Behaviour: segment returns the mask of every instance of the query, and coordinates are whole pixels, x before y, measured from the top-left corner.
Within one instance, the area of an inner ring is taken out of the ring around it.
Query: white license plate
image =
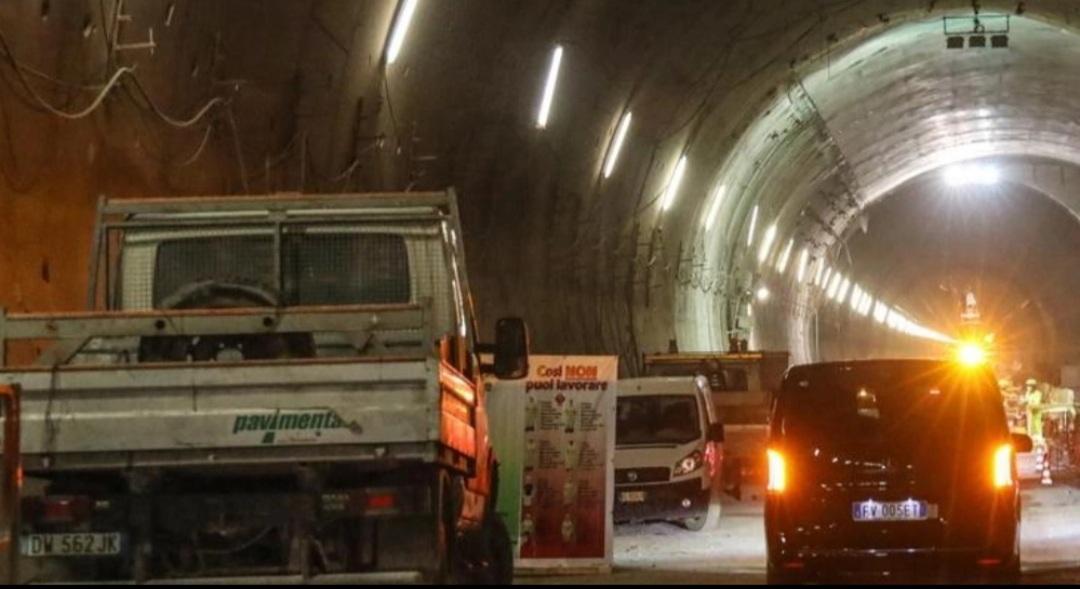
[[[854,521],[861,522],[896,521],[924,521],[933,516],[932,512],[936,511],[936,506],[931,505],[924,501],[909,500],[898,502],[885,502],[871,501],[853,502],[852,507],[852,514]]]
[[[645,491],[628,491],[619,493],[619,499],[621,503],[640,503],[645,501]]]
[[[30,534],[22,536],[20,540],[21,555],[31,557],[66,556],[109,556],[121,554],[122,534],[118,532],[108,533],[70,533],[48,534]]]

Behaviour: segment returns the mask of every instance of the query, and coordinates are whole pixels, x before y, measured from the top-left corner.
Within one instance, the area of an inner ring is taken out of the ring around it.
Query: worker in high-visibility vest
[[[1036,468],[1041,474],[1041,482],[1045,485],[1052,484],[1050,465],[1049,448],[1043,435],[1043,393],[1035,379],[1028,379],[1025,384],[1025,402],[1027,414],[1027,431],[1033,442],[1033,448],[1036,458]]]
[[[1042,407],[1043,403],[1042,392],[1038,387],[1035,379],[1029,379],[1025,382],[1026,386],[1024,398],[1027,412],[1027,428],[1029,436],[1037,443],[1043,440]]]

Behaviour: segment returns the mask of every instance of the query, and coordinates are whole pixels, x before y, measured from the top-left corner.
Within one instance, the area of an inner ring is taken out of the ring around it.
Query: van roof
[[[944,369],[953,364],[949,361],[938,359],[875,359],[869,360],[834,361],[799,365],[791,367],[784,377],[788,379],[818,373],[834,372],[840,370],[848,370],[861,371],[891,368],[895,370],[927,371]],[[990,372],[989,366],[976,369],[964,368],[973,374],[977,372]]]
[[[694,394],[697,390],[695,377],[642,377],[640,378],[619,379],[618,395],[623,396],[669,394]]]

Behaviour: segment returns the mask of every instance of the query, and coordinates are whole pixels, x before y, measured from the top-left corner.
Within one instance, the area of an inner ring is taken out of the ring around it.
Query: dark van
[[[769,582],[780,583],[859,577],[889,580],[929,576],[936,580],[980,578],[1003,583],[1019,579],[1019,547],[1020,504],[1014,454],[1031,450],[1031,438],[1009,434],[1002,398],[991,369],[984,367],[967,367],[947,361],[891,360],[815,364],[793,367],[787,373],[772,407],[767,455],[769,464],[765,514]]]

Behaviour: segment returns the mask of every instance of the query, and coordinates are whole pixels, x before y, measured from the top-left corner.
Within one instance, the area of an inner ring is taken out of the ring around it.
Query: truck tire
[[[488,533],[488,580],[490,584],[501,585],[510,585],[513,581],[513,568],[514,564],[513,551],[513,544],[508,529],[500,516],[494,513],[491,518]]]
[[[459,494],[455,492],[454,486],[458,481],[446,472],[439,470],[435,476],[434,491],[437,501],[434,526],[434,547],[433,562],[423,575],[424,584],[439,585],[454,584],[459,580],[461,567],[457,560],[454,548],[456,532],[456,524],[460,508],[460,501],[454,500]]]

